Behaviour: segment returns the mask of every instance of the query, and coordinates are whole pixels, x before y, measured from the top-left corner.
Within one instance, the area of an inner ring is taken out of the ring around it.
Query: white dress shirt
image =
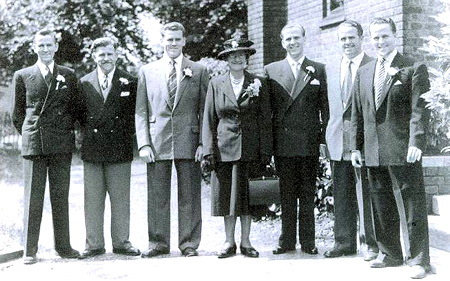
[[[388,69],[389,69],[394,58],[397,54],[398,52],[395,48],[394,51],[393,51],[385,57],[384,56],[385,61],[384,63],[385,71],[385,75],[388,75]],[[377,62],[375,72],[375,77],[376,77],[378,72],[379,72],[380,63],[379,63],[382,57],[378,55],[377,58]]]
[[[352,76],[352,83],[353,83],[356,76],[356,73],[362,61],[364,56],[364,52],[361,52],[361,53],[350,60],[344,55],[341,61],[340,70],[340,84],[342,88],[343,84],[343,83],[348,71],[348,65],[351,61],[352,62],[351,66]]]
[[[179,86],[180,80],[182,76],[182,73],[181,66],[183,58],[183,54],[180,54],[177,58],[173,59],[175,63],[175,68],[177,75],[177,89]],[[166,67],[166,81],[168,81],[169,75],[172,67],[170,62],[171,62],[172,59],[170,58],[165,54],[164,54],[162,59],[164,60]]]
[[[47,74],[49,68],[50,70],[50,72],[53,73],[54,71],[54,61],[53,61],[48,65],[48,70],[45,64],[38,60],[37,62],[37,66],[38,66],[41,73],[44,78]]]
[[[293,74],[295,78],[297,78],[296,76],[300,69],[300,67],[302,64],[305,58],[304,54],[298,61],[297,61],[293,59],[289,54],[287,57],[287,59],[289,64],[291,68]]]
[[[97,68],[98,79],[102,93],[105,99],[105,101],[110,90],[112,85],[112,81],[115,70],[115,66],[114,68],[111,72],[107,74],[108,80],[108,85],[107,89],[103,90],[102,84],[104,83],[105,77],[107,75],[105,75],[100,67]]]

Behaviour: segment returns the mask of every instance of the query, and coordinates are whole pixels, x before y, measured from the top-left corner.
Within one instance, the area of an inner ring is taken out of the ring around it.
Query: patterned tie
[[[104,99],[105,100],[106,100],[108,92],[107,91],[109,84],[108,75],[105,75],[104,78],[103,82],[101,86],[102,88],[102,92]]]
[[[385,67],[384,62],[385,64],[385,59],[383,58],[381,58],[379,62],[379,66],[378,73],[376,77],[375,90],[375,101],[376,109],[378,109],[380,107],[381,103],[381,96],[382,94],[385,77]]]
[[[297,62],[295,65],[295,72],[294,74],[296,80],[298,76],[300,72],[300,70],[301,64]]]
[[[352,80],[352,72],[351,68],[352,62],[350,59],[348,66],[348,69],[344,78],[344,79],[341,90],[341,96],[344,106],[347,101],[350,94],[351,89],[353,81]]]
[[[171,59],[170,64],[171,67],[168,79],[168,84],[169,98],[169,102],[172,107],[174,106],[174,102],[177,89],[177,75],[175,65],[176,61],[172,60]]]
[[[50,70],[48,65],[46,65],[46,68],[47,72],[44,78],[45,79],[45,83],[46,83],[49,88],[51,83],[52,78],[52,74]]]

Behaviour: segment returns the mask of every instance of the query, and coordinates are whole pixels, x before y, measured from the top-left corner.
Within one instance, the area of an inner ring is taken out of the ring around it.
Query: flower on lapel
[[[56,78],[57,82],[56,89],[59,89],[59,84],[61,83],[65,83],[65,79],[64,76],[63,76],[59,74],[58,74]]]
[[[389,80],[388,78],[387,84],[390,84],[392,80],[396,78],[396,77],[399,73],[400,71],[399,69],[394,67],[390,67],[387,71],[387,72],[389,76]]]
[[[257,78],[255,78],[251,84],[246,88],[245,93],[245,94],[249,96],[249,98],[256,97],[260,96],[259,95],[259,90],[261,86],[262,85],[260,80]]]
[[[193,73],[191,69],[188,67],[186,68],[184,68],[183,71],[183,75],[187,77],[192,77]]]
[[[309,77],[313,77],[313,75],[315,72],[315,68],[312,66],[307,66],[306,69],[306,76],[304,77],[304,81],[306,81]]]
[[[239,47],[239,43],[236,41],[232,41],[231,44],[232,48],[234,48],[234,49]]]
[[[125,77],[120,77],[119,80],[123,85],[128,85],[129,83],[128,79],[124,78]]]

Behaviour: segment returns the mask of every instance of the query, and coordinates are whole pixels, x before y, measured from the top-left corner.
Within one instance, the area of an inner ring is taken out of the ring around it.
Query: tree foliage
[[[220,51],[221,43],[229,37],[237,28],[246,32],[247,20],[247,11],[244,0],[101,0],[95,1],[81,0],[5,0],[5,6],[0,9],[0,74],[4,82],[18,69],[34,63],[36,58],[31,49],[31,45],[35,32],[44,27],[49,27],[58,32],[60,38],[58,51],[55,58],[57,62],[75,68],[80,75],[93,68],[93,63],[90,57],[89,47],[94,39],[103,36],[113,36],[118,39],[120,56],[119,64],[133,73],[141,64],[156,59],[157,53],[150,44],[150,39],[145,36],[146,29],[154,29],[160,26],[144,26],[140,24],[141,18],[150,15],[154,16],[162,23],[173,21],[179,21],[185,26],[188,34],[185,54],[196,60],[209,56],[214,56]]]

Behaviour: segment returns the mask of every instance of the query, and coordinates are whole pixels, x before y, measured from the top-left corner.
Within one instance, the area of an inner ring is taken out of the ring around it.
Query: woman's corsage
[[[57,82],[56,89],[59,89],[59,84],[61,83],[65,83],[65,79],[64,76],[63,76],[59,74],[58,74],[56,78]]]
[[[249,98],[256,97],[260,96],[259,95],[259,90],[261,86],[262,85],[260,80],[257,78],[255,78],[251,84],[246,88],[245,93],[245,94],[249,96]]]
[[[124,85],[128,85],[129,83],[128,79],[127,79],[123,77],[122,77],[118,79],[120,80],[119,81]]]
[[[387,84],[390,84],[392,80],[396,78],[399,74],[400,70],[398,68],[390,67],[387,71],[387,72],[389,76],[389,80],[388,78]]]
[[[315,72],[315,68],[312,66],[307,66],[306,69],[306,76],[304,77],[304,81],[306,81],[309,77],[313,77],[313,75]]]

